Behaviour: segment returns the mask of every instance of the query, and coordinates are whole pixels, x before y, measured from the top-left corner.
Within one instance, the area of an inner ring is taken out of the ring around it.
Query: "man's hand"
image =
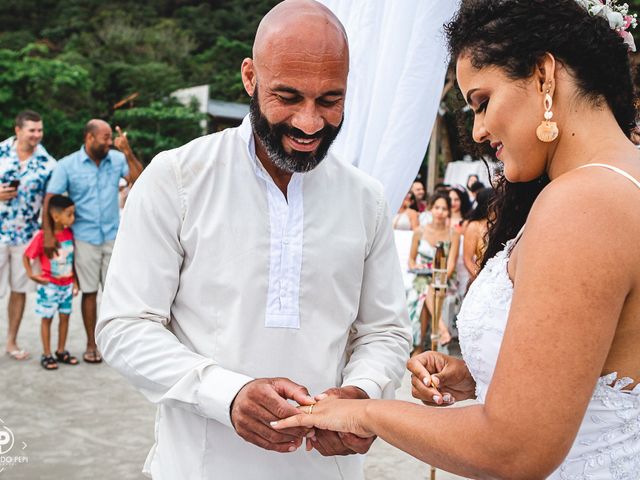
[[[77,296],[79,292],[79,285],[77,281],[78,280],[74,280],[72,290],[72,294],[73,296]]]
[[[42,274],[34,274],[29,277],[31,280],[37,283],[42,285],[46,285],[50,283]]]
[[[132,152],[127,138],[127,133],[122,131],[120,127],[116,126],[115,128],[117,133],[117,135],[114,141],[114,145],[117,149],[123,153]]]
[[[56,239],[54,233],[46,229],[43,229],[44,236],[43,241],[43,247],[45,255],[50,259],[56,256],[58,253],[59,244]]]
[[[1,185],[0,186],[0,201],[7,201],[11,200],[17,196],[17,188],[12,187],[7,184],[3,184]]]
[[[326,456],[361,454],[366,454],[376,437],[362,438],[350,433],[338,433],[326,430],[320,430],[316,429],[315,434],[311,437],[307,439],[306,448],[308,450],[315,448],[321,455]],[[369,399],[368,395],[358,387],[349,386],[339,388],[337,387],[326,390],[323,394],[316,396],[316,400],[321,400],[328,397],[347,399]]]
[[[292,452],[301,446],[303,440],[309,431],[303,428],[294,428],[280,431],[276,431],[270,426],[270,422],[298,414],[298,409],[286,400],[293,400],[301,405],[311,405],[315,403],[314,399],[310,397],[307,389],[285,378],[266,378],[252,381],[247,384],[239,391],[231,405],[231,421],[237,433],[245,440],[262,448],[283,453]]]

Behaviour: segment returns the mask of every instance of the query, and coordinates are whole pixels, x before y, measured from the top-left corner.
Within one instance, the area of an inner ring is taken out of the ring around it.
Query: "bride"
[[[446,26],[452,56],[456,59],[458,84],[474,114],[473,139],[492,148],[504,169],[497,186],[498,204],[489,232],[489,242],[481,272],[467,294],[458,322],[464,361],[429,351],[409,360],[414,395],[429,406],[396,401],[318,398],[314,407],[300,407],[304,413],[275,423],[274,428],[301,426],[348,432],[364,437],[377,436],[427,463],[466,477],[516,479],[640,479],[640,279],[640,154],[627,137],[636,117],[627,48],[633,41],[626,29],[636,20],[626,16],[626,7],[594,0],[464,0],[456,18]],[[457,408],[432,408],[475,397],[479,402]]]

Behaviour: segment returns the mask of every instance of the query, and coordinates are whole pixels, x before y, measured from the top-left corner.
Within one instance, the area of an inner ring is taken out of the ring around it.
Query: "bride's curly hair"
[[[627,46],[620,35],[611,29],[604,18],[591,16],[574,0],[463,0],[457,15],[445,27],[452,59],[468,54],[473,66],[478,69],[488,66],[498,66],[513,80],[525,79],[533,74],[536,64],[546,53],[550,53],[572,73],[578,87],[578,95],[595,106],[609,106],[621,128],[628,136],[635,125],[636,111],[634,104],[634,91]],[[502,172],[497,172],[492,182],[496,195],[489,215],[488,246],[480,267],[502,249],[505,242],[514,237],[523,226],[537,196],[550,181],[546,174],[532,182],[514,183],[507,181]],[[476,149],[476,154],[487,154],[486,147]]]

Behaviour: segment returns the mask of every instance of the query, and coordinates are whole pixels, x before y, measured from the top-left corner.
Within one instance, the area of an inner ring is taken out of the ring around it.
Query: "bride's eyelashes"
[[[485,111],[488,105],[489,101],[489,99],[487,99],[482,102],[475,111],[475,113],[476,115],[481,113]]]

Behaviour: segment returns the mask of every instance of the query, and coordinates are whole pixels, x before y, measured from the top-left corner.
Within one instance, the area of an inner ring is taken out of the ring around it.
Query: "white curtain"
[[[457,7],[457,0],[319,0],[337,15],[346,28],[350,44],[350,68],[344,126],[332,149],[337,156],[357,166],[383,183],[391,212],[396,212],[419,169],[428,144],[440,100],[448,59],[442,27],[453,15]]]
[[[461,185],[466,187],[469,175],[476,175],[480,181],[487,187],[491,186],[489,175],[485,163],[482,161],[455,161],[447,164],[446,171],[444,179],[444,183],[451,185]],[[489,161],[491,172],[495,171],[496,165]]]

